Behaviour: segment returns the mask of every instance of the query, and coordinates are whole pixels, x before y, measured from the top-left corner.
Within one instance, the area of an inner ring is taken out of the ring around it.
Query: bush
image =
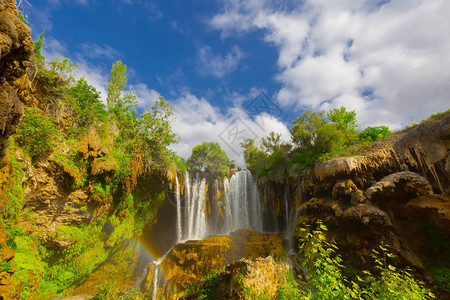
[[[303,265],[307,272],[307,288],[310,292],[304,294],[308,294],[308,299],[427,299],[434,298],[434,295],[427,289],[423,287],[423,283],[415,280],[408,269],[404,270],[400,270],[389,263],[389,259],[395,257],[393,254],[389,253],[387,246],[381,245],[378,250],[373,250],[372,255],[375,265],[377,276],[368,271],[361,271],[366,275],[362,278],[356,275],[358,281],[365,284],[365,288],[362,288],[359,284],[344,277],[342,273],[343,265],[341,264],[342,260],[338,255],[333,255],[337,248],[335,244],[327,242],[324,233],[327,229],[319,220],[316,230],[311,230],[311,227],[299,228],[300,242],[299,253],[304,258]]]
[[[377,126],[373,127],[369,126],[363,131],[359,133],[359,138],[361,139],[359,140],[372,142],[383,139],[390,135],[392,133],[387,126]]]
[[[54,120],[51,118],[43,116],[34,109],[30,108],[25,108],[25,116],[24,118],[18,127],[16,139],[17,145],[21,147],[31,158],[34,161],[47,154],[54,148],[54,142],[58,135],[58,132],[54,125]]]

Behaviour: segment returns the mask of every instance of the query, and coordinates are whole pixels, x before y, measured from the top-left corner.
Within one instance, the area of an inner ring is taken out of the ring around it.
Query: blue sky
[[[21,6],[28,16],[34,38],[45,28],[47,38],[45,54],[48,59],[61,55],[79,64],[79,72],[104,95],[111,64],[120,58],[127,65],[130,88],[138,94],[141,111],[148,109],[158,96],[163,96],[171,102],[178,116],[173,126],[182,139],[174,148],[181,156],[189,156],[193,146],[205,140],[217,141],[225,148],[231,157],[238,158],[239,150],[236,143],[244,136],[261,137],[272,131],[280,132],[287,140],[290,122],[305,109],[329,109],[343,105],[357,112],[360,127],[385,124],[394,129],[398,129],[413,121],[418,121],[432,113],[449,109],[450,81],[450,0],[423,0],[363,1],[359,0],[287,1],[274,0],[166,1],[122,0],[110,1],[88,0],[29,0],[29,4],[24,1]],[[273,111],[260,110],[258,114],[249,114],[246,108],[255,99],[265,99],[281,113],[273,116]],[[240,134],[238,139],[230,133],[234,130]]]

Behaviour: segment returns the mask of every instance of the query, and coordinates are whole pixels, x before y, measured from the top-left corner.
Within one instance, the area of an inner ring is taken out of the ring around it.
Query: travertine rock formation
[[[233,233],[229,236],[214,236],[203,240],[193,241],[189,241],[175,245],[161,264],[160,267],[161,272],[158,272],[158,295],[164,295],[166,299],[176,299],[183,294],[184,288],[189,284],[195,283],[199,284],[203,276],[208,275],[212,270],[222,268],[233,262],[243,258],[247,258],[266,257],[270,255],[276,258],[281,258],[284,254],[282,237],[277,233],[258,233],[249,228],[244,228]],[[150,293],[153,288],[155,269],[155,265],[150,264],[146,284],[146,292]],[[268,274],[269,277],[274,275]]]
[[[23,105],[17,95],[13,85],[14,81],[25,74],[27,68],[31,63],[34,47],[29,28],[18,18],[18,11],[14,0],[0,0],[0,184],[2,184],[8,176],[10,168],[1,169],[7,165],[4,159],[9,144],[8,139],[16,131],[16,126],[19,122],[23,114]],[[13,279],[12,275],[14,270],[14,265],[12,270],[1,274],[0,283],[0,297],[8,298]],[[6,235],[0,227],[0,259],[7,262],[12,261],[15,252],[6,246]],[[0,206],[4,205],[2,197],[0,197]]]
[[[15,90],[13,86],[14,81],[25,74],[28,66],[30,65],[34,49],[34,44],[31,38],[29,27],[18,18],[18,12],[14,0],[0,0],[0,96],[0,169],[4,166],[3,159],[6,153],[8,146],[8,140],[9,136],[15,133],[16,126],[19,122],[23,113],[23,105],[18,98]]]
[[[302,174],[302,195],[301,222],[307,223],[319,218],[323,219],[330,228],[330,238],[336,241],[345,252],[356,254],[364,258],[368,253],[369,249],[377,246],[381,240],[387,241],[400,256],[398,260],[421,269],[426,258],[421,253],[421,249],[427,242],[422,232],[422,227],[432,223],[450,233],[450,112],[399,133],[394,134],[385,140],[372,144],[369,150],[354,149],[364,154],[347,157],[338,157],[316,165]]]
[[[258,295],[264,299],[273,299],[278,289],[278,284],[285,276],[289,269],[288,265],[284,262],[280,263],[276,263],[271,256],[264,258],[257,258],[253,260],[242,259],[234,262],[226,267],[225,271],[218,275],[218,283],[212,292],[212,299],[250,299],[250,297],[257,299]],[[182,298],[187,300],[202,299],[199,294],[195,294]]]

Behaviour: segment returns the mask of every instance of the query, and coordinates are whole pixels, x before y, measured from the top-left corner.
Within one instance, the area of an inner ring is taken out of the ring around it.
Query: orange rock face
[[[176,299],[184,294],[184,290],[188,284],[200,284],[202,278],[213,270],[217,269],[221,269],[232,262],[244,258],[249,258],[266,257],[270,255],[276,258],[281,258],[284,254],[282,237],[277,233],[258,233],[248,227],[237,231],[228,236],[214,236],[203,240],[181,243],[174,246],[160,266],[158,291],[158,295],[163,295],[164,299]],[[155,266],[150,264],[146,285],[147,293],[151,293]]]

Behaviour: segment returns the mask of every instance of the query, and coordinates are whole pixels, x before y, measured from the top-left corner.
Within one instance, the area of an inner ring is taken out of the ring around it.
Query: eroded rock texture
[[[13,82],[17,79],[25,74],[28,66],[30,66],[34,49],[34,44],[31,38],[29,27],[18,18],[18,12],[14,0],[0,0],[0,169],[4,166],[3,159],[6,153],[8,146],[8,137],[14,133],[23,113],[23,105],[18,98],[13,87]]]
[[[225,271],[218,275],[217,285],[210,291],[213,299],[249,299],[252,295],[256,300],[259,296],[265,299],[273,299],[277,292],[279,283],[285,276],[289,269],[287,263],[283,262],[276,263],[271,256],[264,258],[257,258],[254,260],[242,259],[234,262],[226,266]],[[203,299],[199,294],[194,294],[183,298],[181,298],[186,300]]]
[[[29,28],[18,18],[18,11],[14,0],[0,0],[0,185],[8,175],[10,167],[2,170],[6,165],[4,159],[8,146],[8,138],[16,131],[16,126],[19,122],[23,114],[23,105],[19,99],[13,86],[14,81],[25,74],[27,68],[31,63],[34,47]],[[14,279],[12,275],[15,268],[12,263],[12,269],[6,272],[0,273],[0,295],[6,299],[9,297],[9,291]],[[14,256],[14,252],[6,244],[7,235],[0,227],[0,259],[4,262],[11,262]],[[0,205],[1,207],[4,203],[0,193]]]
[[[192,283],[199,284],[203,276],[207,275],[213,270],[222,268],[231,263],[243,258],[253,257],[252,258],[272,256],[276,258],[280,258],[284,255],[283,244],[283,238],[277,233],[258,233],[249,228],[244,228],[233,233],[229,236],[213,236],[203,240],[193,241],[189,241],[175,245],[161,264],[159,271],[155,272],[155,265],[150,263],[145,289],[147,294],[151,294],[154,287],[154,275],[157,274],[158,278],[158,295],[164,295],[165,299],[177,299],[182,295],[187,285]],[[277,275],[267,273],[267,279]],[[230,299],[228,298],[213,298],[216,299]]]
[[[302,193],[301,222],[308,223],[318,218],[323,219],[330,228],[330,238],[338,243],[345,252],[355,254],[364,259],[368,254],[370,249],[376,247],[383,240],[393,246],[393,251],[401,255],[398,260],[421,269],[428,259],[422,250],[428,241],[423,233],[423,227],[432,224],[450,233],[450,112],[439,117],[399,133],[394,134],[385,140],[373,144],[363,154],[350,157],[338,157],[317,165],[302,174]]]

